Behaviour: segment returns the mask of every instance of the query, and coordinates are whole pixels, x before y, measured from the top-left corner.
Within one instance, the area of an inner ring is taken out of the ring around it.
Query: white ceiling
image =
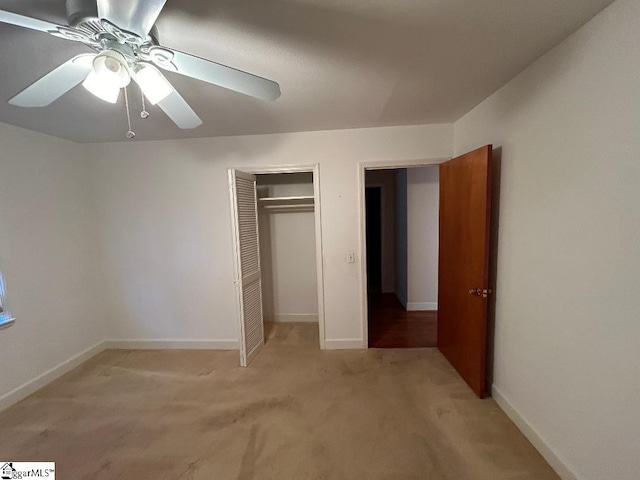
[[[151,118],[142,121],[136,112],[133,125],[139,140],[272,133],[396,125],[448,123],[456,120],[613,1],[607,0],[175,0],[169,0],[157,23],[162,44],[275,80],[281,84],[282,97],[273,103],[250,98],[227,90],[173,74],[167,76],[205,122],[195,130],[179,130],[158,108],[151,107]],[[89,50],[85,47],[41,33],[0,23],[0,121],[80,142],[122,141],[127,127],[124,106],[102,103],[79,86],[46,108],[26,109],[9,105],[6,101],[44,74],[76,54]],[[0,0],[0,9],[66,24],[64,0]]]

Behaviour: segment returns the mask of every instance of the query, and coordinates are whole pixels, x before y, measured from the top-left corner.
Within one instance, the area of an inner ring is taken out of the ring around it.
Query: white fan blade
[[[114,24],[120,28],[135,34],[145,39],[156,21],[167,0],[97,0],[98,14],[101,19],[105,19]]]
[[[48,33],[57,31],[59,26],[55,24],[6,11],[0,10],[0,22],[6,23]]]
[[[96,54],[83,54],[75,57],[66,62],[44,76],[15,96],[9,100],[10,104],[22,107],[43,107],[48,105],[70,90],[84,80],[92,68],[92,61]]]
[[[202,121],[189,105],[174,88],[174,91],[163,100],[157,103],[157,104],[172,121],[181,129],[190,129],[195,128],[201,125]]]
[[[178,51],[164,47],[151,47],[150,52],[152,61],[160,67],[178,73],[254,97],[266,100],[276,100],[281,94],[278,83],[246,72]],[[155,56],[154,51],[158,52]]]

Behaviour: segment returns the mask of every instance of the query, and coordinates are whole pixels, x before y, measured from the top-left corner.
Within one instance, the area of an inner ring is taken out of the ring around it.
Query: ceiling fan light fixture
[[[99,98],[110,103],[116,103],[119,97],[120,89],[126,87],[130,82],[131,78],[126,65],[126,60],[122,54],[112,50],[106,50],[95,56],[93,60],[92,69],[83,83],[84,88]]]
[[[174,91],[172,86],[154,66],[147,64],[142,64],[135,70],[135,79],[148,101],[154,105],[163,100]]]
[[[113,50],[105,50],[96,56],[93,61],[93,70],[101,77],[115,84],[120,88],[126,87],[130,82],[131,78],[127,66],[127,61],[123,55]]]
[[[97,97],[107,102],[115,104],[119,98],[120,88],[116,83],[111,82],[109,78],[105,78],[92,70],[88,75],[82,84],[84,88]]]

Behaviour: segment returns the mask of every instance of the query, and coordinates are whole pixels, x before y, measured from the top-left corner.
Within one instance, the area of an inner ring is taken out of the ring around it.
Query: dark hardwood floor
[[[369,341],[369,348],[402,348],[435,347],[437,343],[437,311],[406,311],[394,294],[379,294],[370,296],[368,301],[369,315],[368,319]]]

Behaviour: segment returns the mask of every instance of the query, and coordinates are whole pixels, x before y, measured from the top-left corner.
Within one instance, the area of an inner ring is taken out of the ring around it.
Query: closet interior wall
[[[258,213],[263,296],[263,313],[265,322],[318,322],[318,292],[317,287],[315,221],[313,206],[314,187],[312,173],[281,173],[257,175]]]

